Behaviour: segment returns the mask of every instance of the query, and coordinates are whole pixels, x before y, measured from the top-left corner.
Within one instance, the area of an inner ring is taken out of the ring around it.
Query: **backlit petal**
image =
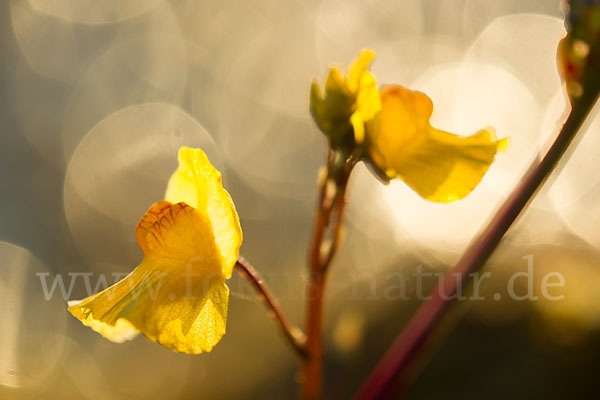
[[[483,130],[469,137],[463,137],[432,128],[429,121],[433,110],[433,104],[425,94],[396,86],[385,88],[382,94],[382,107],[377,127],[368,130],[370,155],[374,163],[391,178],[397,176],[404,181],[420,195],[426,199],[437,202],[450,202],[463,198],[473,190],[482,179],[494,159],[497,152],[506,148],[507,139],[495,140],[493,129]]]
[[[381,103],[380,96],[376,81],[373,75],[367,71],[363,71],[360,80],[359,88],[356,99],[356,109],[351,118],[351,122],[354,130],[354,138],[356,143],[360,144],[364,141],[365,129],[365,124],[374,119],[374,118],[381,109]]]
[[[201,277],[197,280],[191,275],[189,282],[179,281],[165,281],[164,290],[160,291],[158,301],[149,303],[145,313],[139,313],[131,317],[135,326],[144,326],[143,334],[147,337],[170,349],[180,352],[196,354],[209,351],[217,344],[225,333],[228,305],[229,290],[225,284],[225,280],[220,276],[208,277]]]
[[[209,220],[217,248],[223,259],[223,274],[227,279],[231,276],[234,265],[238,258],[239,250],[242,240],[242,234],[237,213],[229,194],[222,186],[221,174],[211,164],[203,150],[184,147],[179,150],[179,167],[169,180],[165,196],[165,200],[173,203],[184,202],[195,208]]]
[[[70,302],[69,311],[87,325],[112,341],[123,341],[133,333],[133,328],[152,340],[174,350],[189,353],[199,353],[211,350],[224,334],[227,313],[228,295],[222,264],[223,260],[218,250],[211,224],[206,215],[184,203],[180,203],[167,207],[169,203],[159,202],[152,206],[140,222],[137,236],[145,255],[142,263],[124,279],[107,289],[80,302]],[[150,226],[145,226],[154,219]]]
[[[367,70],[373,60],[375,56],[375,51],[368,49],[363,49],[356,60],[355,59],[349,68],[348,75],[348,86],[352,92],[357,92],[358,89],[361,83],[362,76]]]
[[[359,90],[357,94],[356,106],[356,110],[360,112],[365,122],[373,118],[381,109],[381,100],[375,77],[368,71],[362,74],[359,87]]]
[[[89,327],[111,341],[117,343],[122,343],[136,337],[140,332],[130,323],[126,320],[122,319],[118,320],[114,326],[100,321],[93,318],[92,314],[86,314],[83,312],[84,308],[76,306],[83,301],[69,301],[68,303],[69,309],[73,315],[80,319],[84,325]]]

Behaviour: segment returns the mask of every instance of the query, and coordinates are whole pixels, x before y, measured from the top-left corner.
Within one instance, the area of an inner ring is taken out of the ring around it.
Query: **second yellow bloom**
[[[433,107],[431,99],[423,93],[398,86],[385,86],[381,92],[377,89],[375,77],[367,70],[375,54],[371,50],[364,50],[352,64],[346,76],[342,77],[337,67],[331,67],[323,95],[314,82],[311,91],[311,107],[318,127],[335,143],[342,131],[346,136],[350,130],[353,135],[353,153],[359,155],[373,167],[384,180],[399,178],[425,199],[437,202],[451,202],[465,197],[477,186],[494,160],[496,153],[507,148],[507,139],[496,140],[493,128],[488,128],[466,137],[453,134],[432,127],[430,123]]]

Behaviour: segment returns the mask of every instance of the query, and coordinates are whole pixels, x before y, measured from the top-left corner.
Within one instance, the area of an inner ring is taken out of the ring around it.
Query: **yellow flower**
[[[179,166],[168,182],[166,200],[153,204],[139,222],[135,238],[145,254],[142,262],[123,280],[101,292],[80,301],[69,302],[69,311],[83,323],[112,341],[121,342],[132,339],[138,332],[172,350],[194,354],[210,351],[225,333],[229,291],[224,281],[230,278],[238,257],[242,236],[239,220],[230,196],[222,187],[221,175],[210,163],[206,155],[199,149],[181,148],[179,152]]]
[[[367,70],[375,55],[372,50],[363,50],[350,67],[345,79],[337,67],[331,67],[323,95],[314,81],[311,88],[311,109],[317,125],[330,139],[334,146],[353,149],[349,153],[362,157],[384,181],[394,178],[401,179],[426,200],[438,202],[450,202],[463,198],[472,191],[481,180],[493,161],[497,152],[506,148],[508,139],[495,140],[493,128],[482,130],[469,137],[462,137],[433,128],[429,122],[433,109],[433,103],[425,94],[397,86],[386,87],[380,95],[375,78]],[[348,137],[354,141],[348,145]]]
[[[451,202],[465,197],[478,185],[493,161],[497,152],[505,149],[508,143],[507,139],[496,141],[493,128],[481,130],[472,136],[462,137],[434,128],[429,124],[433,109],[433,103],[427,95],[398,86],[389,86],[384,89],[381,95],[381,110],[377,117],[368,122],[367,128],[368,150],[371,162],[390,179],[398,177],[425,199],[437,202]]]
[[[321,131],[327,135],[334,144],[341,145],[348,136],[353,134],[354,143],[361,144],[364,138],[364,123],[373,118],[380,108],[379,97],[375,78],[367,69],[376,54],[371,50],[363,50],[359,56],[349,68],[345,78],[338,66],[332,66],[325,84],[324,94],[320,89],[318,83],[314,81],[311,86],[311,99],[310,103],[311,111],[316,122]]]

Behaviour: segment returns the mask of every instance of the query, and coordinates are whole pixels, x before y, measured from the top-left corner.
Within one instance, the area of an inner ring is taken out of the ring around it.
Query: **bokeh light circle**
[[[140,253],[135,242],[135,228],[137,222],[152,203],[163,199],[168,179],[177,167],[177,151],[182,146],[198,147],[204,150],[215,167],[222,171],[221,158],[212,138],[200,123],[179,108],[165,103],[146,103],[127,107],[113,113],[102,120],[86,135],[77,148],[69,164],[64,187],[64,204],[67,221],[74,241],[81,253],[91,262],[138,262]]]
[[[68,22],[86,24],[102,24],[122,22],[127,19],[135,17],[155,7],[165,0],[104,0],[100,1],[92,0],[28,0],[32,7],[39,11],[61,19]]]
[[[57,277],[48,270],[44,264],[25,249],[10,243],[0,241],[0,257],[2,264],[0,271],[0,318],[2,322],[0,332],[0,386],[19,388],[27,388],[39,385],[57,368],[63,345],[66,325],[66,312],[64,295],[55,281]],[[58,277],[64,278],[68,288],[68,277]]]
[[[178,105],[181,101],[187,80],[188,66],[188,52],[186,42],[177,36],[164,34],[147,34],[118,43],[92,61],[78,78],[65,107],[62,138],[65,157],[68,161],[82,138],[102,117],[129,105],[153,102],[162,102]]]

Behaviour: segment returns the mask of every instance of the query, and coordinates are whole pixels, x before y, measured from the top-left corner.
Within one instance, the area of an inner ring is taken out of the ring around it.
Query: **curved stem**
[[[595,103],[597,95],[579,100],[573,105],[573,109],[554,142],[540,162],[534,161],[516,188],[506,200],[485,228],[469,246],[455,266],[446,273],[445,277],[430,293],[431,297],[420,306],[384,355],[356,395],[355,399],[387,399],[392,398],[405,389],[407,371],[448,307],[457,290],[468,279],[469,274],[480,269],[498,245],[501,239],[538,189],[552,171],[567,149]]]
[[[252,266],[249,262],[240,256],[235,266],[239,274],[245,279],[258,291],[266,306],[272,313],[269,313],[278,323],[285,337],[302,359],[307,358],[306,346],[306,337],[302,331],[297,327],[291,324],[281,309],[280,304],[271,292],[258,272]]]

